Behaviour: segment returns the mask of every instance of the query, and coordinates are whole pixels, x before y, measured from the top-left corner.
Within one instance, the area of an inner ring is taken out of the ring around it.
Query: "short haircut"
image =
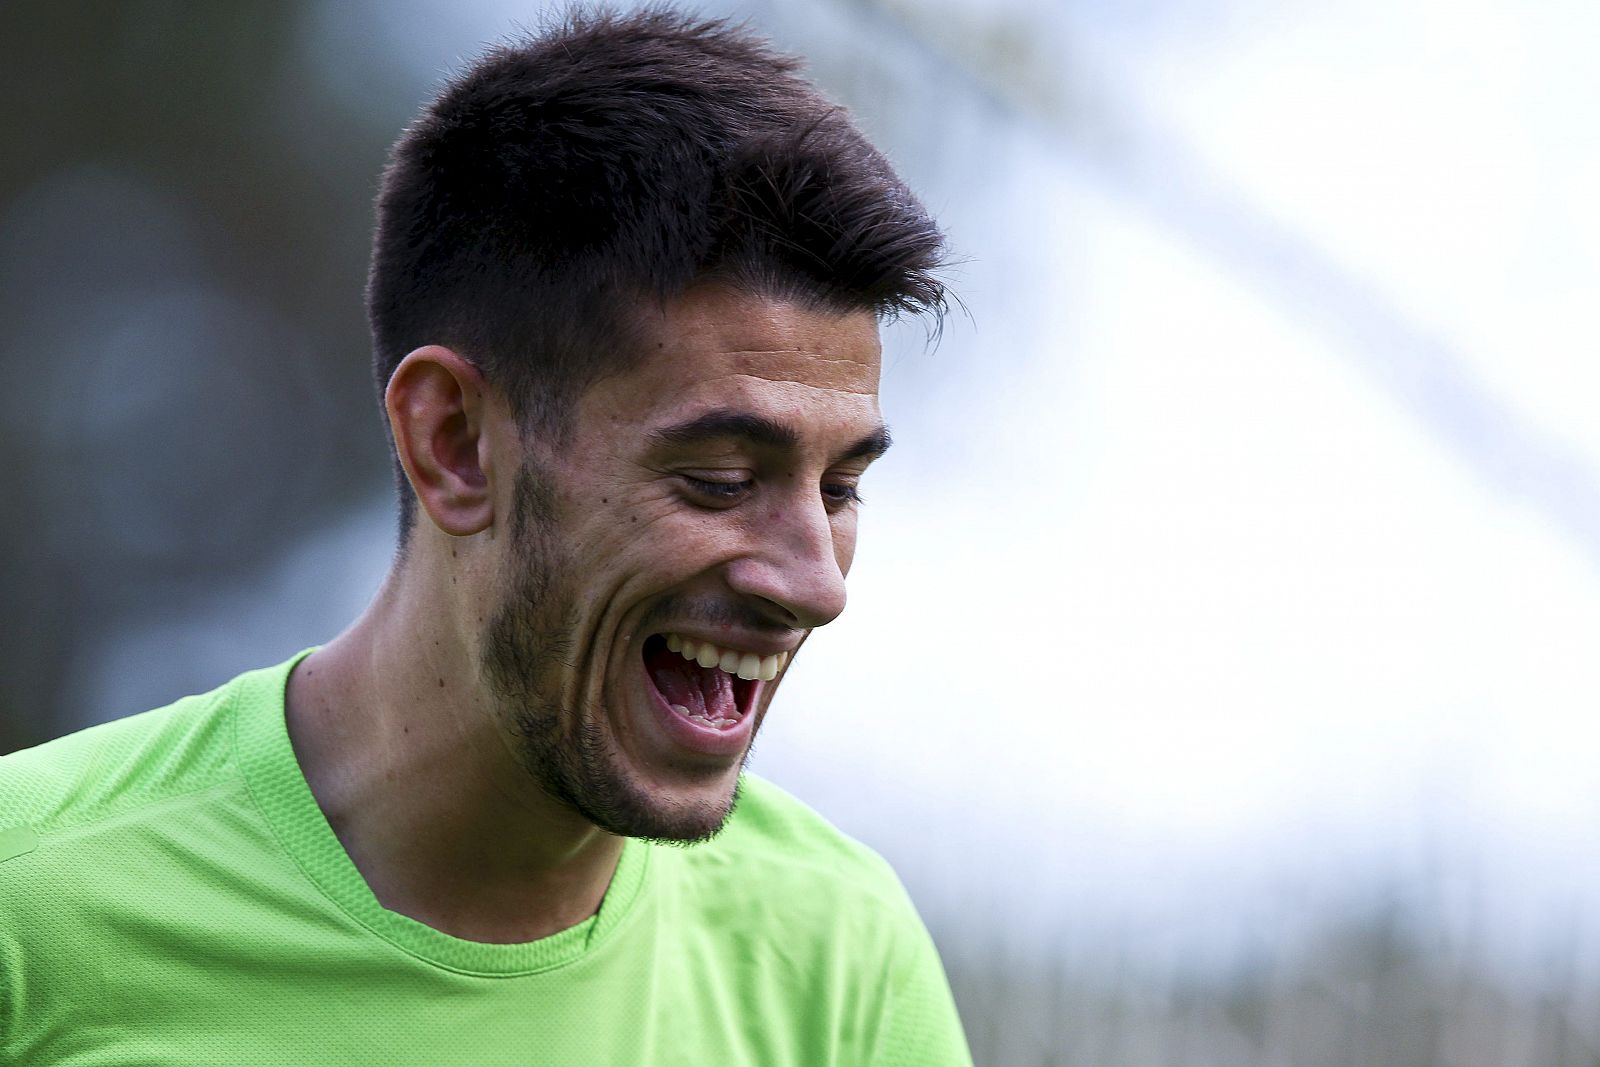
[[[563,434],[573,403],[587,386],[635,359],[638,312],[703,282],[720,282],[759,295],[842,312],[867,310],[884,319],[906,312],[943,315],[946,295],[937,277],[945,242],[935,222],[843,112],[797,75],[798,64],[743,28],[653,7],[631,13],[573,11],[536,34],[493,49],[445,87],[395,145],[382,181],[368,293],[375,376],[381,396],[398,362],[419,345],[440,344],[458,351],[505,395],[525,432]],[[415,517],[415,498],[397,461],[402,541]]]

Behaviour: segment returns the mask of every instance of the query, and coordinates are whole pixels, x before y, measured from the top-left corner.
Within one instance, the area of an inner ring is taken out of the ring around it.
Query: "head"
[[[493,51],[449,84],[395,147],[382,189],[368,298],[378,384],[384,390],[399,474],[402,557],[421,552],[444,567],[476,561],[453,587],[489,601],[475,640],[484,684],[536,782],[592,822],[619,834],[694,840],[715,831],[729,811],[742,761],[791,654],[810,630],[838,615],[855,535],[855,483],[888,441],[877,410],[877,324],[889,315],[942,311],[939,229],[846,116],[796,75],[797,64],[743,31],[653,8],[640,13],[575,15],[535,37]]]

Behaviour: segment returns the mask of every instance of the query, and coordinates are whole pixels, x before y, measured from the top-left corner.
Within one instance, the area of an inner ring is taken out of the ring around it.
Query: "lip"
[[[662,731],[676,747],[701,756],[724,759],[743,755],[748,746],[766,682],[756,681],[751,691],[748,709],[736,724],[724,729],[702,726],[673,711],[660,693],[640,657],[638,661],[638,676],[656,720]]]

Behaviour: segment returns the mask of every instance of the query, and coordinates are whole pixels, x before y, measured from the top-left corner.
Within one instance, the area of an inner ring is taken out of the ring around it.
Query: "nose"
[[[843,541],[851,533],[836,528],[820,498],[814,497],[809,501],[787,498],[751,524],[744,552],[727,566],[727,579],[734,592],[764,600],[783,625],[798,629],[809,629],[829,623],[841,613],[846,603],[845,576],[853,546]]]

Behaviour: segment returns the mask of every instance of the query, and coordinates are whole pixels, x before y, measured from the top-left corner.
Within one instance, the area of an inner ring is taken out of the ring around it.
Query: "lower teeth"
[[[687,708],[681,705],[673,704],[669,706],[676,712],[691,720],[719,729],[724,728],[735,723],[738,719],[733,717],[721,718],[710,718],[702,714],[688,712]]]

